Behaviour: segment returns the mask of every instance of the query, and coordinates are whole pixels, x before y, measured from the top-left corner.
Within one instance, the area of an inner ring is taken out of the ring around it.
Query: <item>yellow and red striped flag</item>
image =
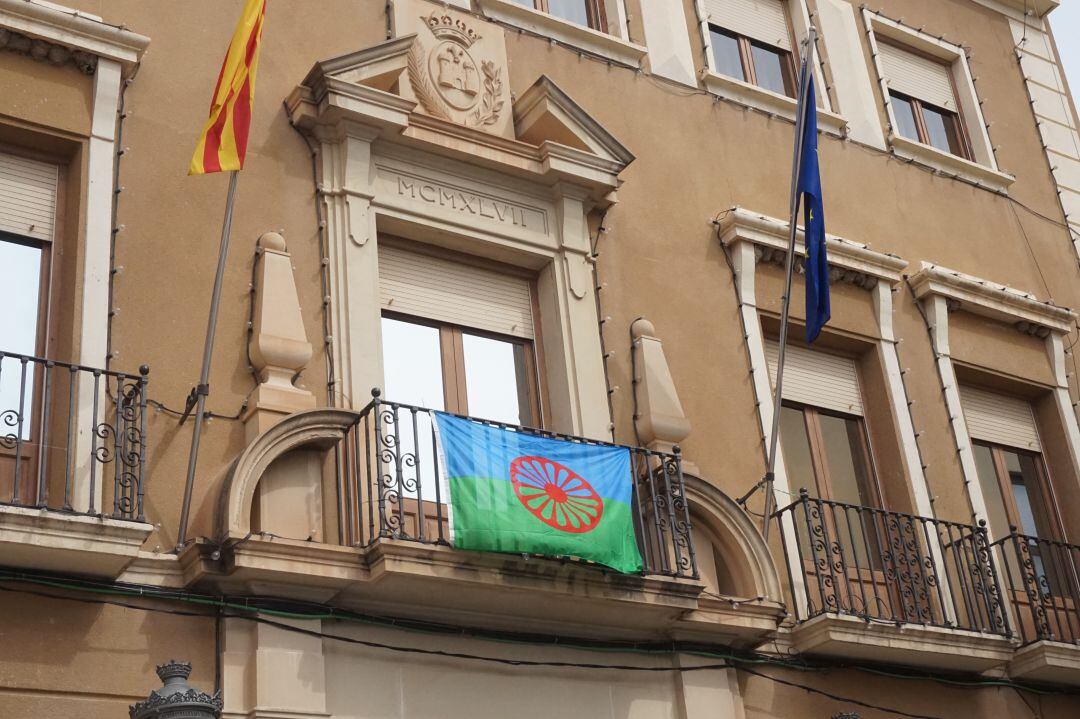
[[[242,169],[246,155],[263,23],[267,0],[246,0],[242,15],[234,33],[218,78],[211,105],[209,117],[197,145],[189,169],[189,175],[201,174]]]

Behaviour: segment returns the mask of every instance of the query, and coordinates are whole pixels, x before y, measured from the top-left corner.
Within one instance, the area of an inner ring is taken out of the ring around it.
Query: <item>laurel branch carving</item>
[[[493,124],[497,121],[505,101],[501,95],[502,83],[501,72],[492,61],[481,61],[481,68],[484,78],[484,91],[480,101],[480,105],[475,114],[475,121],[477,126],[485,126]]]
[[[410,49],[407,61],[407,69],[413,90],[422,105],[434,116],[440,119],[451,120],[442,103],[430,81],[424,60],[422,46],[418,43],[414,43]]]

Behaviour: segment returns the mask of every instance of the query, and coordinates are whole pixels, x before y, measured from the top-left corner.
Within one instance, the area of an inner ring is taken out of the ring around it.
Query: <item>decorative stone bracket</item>
[[[632,350],[635,354],[635,374],[633,379],[639,402],[634,421],[642,443],[653,450],[668,452],[689,435],[691,427],[680,402],[661,342],[652,323],[642,317],[631,324]]]
[[[312,356],[312,346],[307,340],[289,254],[282,235],[269,231],[258,239],[258,263],[252,300],[254,305],[252,330],[248,346],[251,360],[260,382],[243,417],[249,442],[288,414],[314,408],[316,399],[310,391],[296,387],[293,383],[294,376],[304,369]]]

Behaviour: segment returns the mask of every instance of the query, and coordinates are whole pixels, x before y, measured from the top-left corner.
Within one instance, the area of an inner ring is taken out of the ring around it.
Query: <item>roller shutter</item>
[[[969,434],[972,439],[1028,450],[1040,450],[1041,446],[1032,410],[1030,404],[1024,400],[979,389],[968,387],[960,387],[961,402]]]
[[[818,408],[862,416],[864,411],[856,366],[853,360],[799,346],[788,345],[785,359],[783,399],[810,405]],[[775,388],[779,349],[777,341],[765,340],[765,351],[771,382]]]
[[[890,89],[939,107],[956,110],[950,67],[944,63],[934,60],[885,42],[879,42],[879,56],[884,74]]]
[[[704,0],[709,23],[746,37],[790,51],[792,50],[791,36],[786,13],[784,0]]]
[[[52,240],[55,221],[58,167],[52,164],[24,158],[0,152],[0,231],[41,240]]]
[[[396,247],[380,245],[378,255],[381,305],[382,309],[476,329],[531,339],[534,333],[530,282],[524,278],[446,259],[408,251]]]

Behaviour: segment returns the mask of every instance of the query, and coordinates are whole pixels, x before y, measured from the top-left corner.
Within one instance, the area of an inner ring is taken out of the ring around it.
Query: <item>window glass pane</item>
[[[439,410],[444,409],[444,391],[439,330],[435,327],[382,317],[382,333],[384,380],[384,397],[388,400]],[[353,398],[354,402],[360,402],[360,398]]]
[[[993,460],[991,448],[985,445],[975,444],[973,450],[979,482],[987,509],[989,527],[995,539],[1008,536],[1010,523]]]
[[[923,105],[923,118],[928,134],[927,143],[940,150],[958,155],[962,154],[958,134],[957,119],[955,115],[946,111]]]
[[[819,416],[824,446],[824,450],[831,487],[831,499],[856,505],[871,506],[875,504],[870,491],[869,473],[861,443],[861,426],[858,420],[822,414]]]
[[[916,141],[920,140],[916,123],[913,104],[909,100],[894,94],[890,94],[890,101],[897,124],[896,131],[900,136]]]
[[[744,81],[746,80],[741,59],[738,40],[733,36],[714,27],[710,27],[710,36],[716,73]]]
[[[752,45],[752,53],[754,68],[758,86],[782,95],[787,95],[789,90],[785,87],[783,64],[786,60],[786,53],[757,45]]]
[[[436,410],[444,409],[444,391],[441,355],[440,330],[434,327],[383,317],[382,328],[384,379],[383,397],[388,400]],[[402,496],[415,498],[418,494],[428,501],[436,499],[435,484],[436,480],[433,437],[430,414],[399,409],[393,422],[383,422],[383,434],[392,439],[400,453],[391,453],[393,463],[400,455],[403,481]],[[418,452],[420,456],[419,462],[408,462],[407,457],[415,457]],[[396,477],[396,465],[388,468],[389,475]],[[415,433],[413,427],[414,415],[416,420]]]
[[[805,487],[814,496],[818,496],[807,431],[803,411],[797,408],[784,406],[781,411],[780,426],[780,440],[790,485],[794,491]]]
[[[36,356],[38,348],[41,289],[41,266],[43,253],[41,248],[0,240],[0,287],[4,287],[6,296],[4,310],[0,315],[0,350]],[[22,363],[12,358],[5,358],[0,365],[0,434],[15,433],[19,424],[20,394],[22,402],[22,439],[29,439],[32,424],[32,401],[34,366],[31,362],[26,365],[25,383],[22,376]]]
[[[530,415],[529,388],[525,360],[526,349],[522,344],[468,334],[463,334],[463,343],[468,407],[470,415],[486,419],[513,424],[533,425]]]
[[[589,26],[589,20],[587,6],[587,0],[548,0],[548,8],[551,15],[582,25]]]

